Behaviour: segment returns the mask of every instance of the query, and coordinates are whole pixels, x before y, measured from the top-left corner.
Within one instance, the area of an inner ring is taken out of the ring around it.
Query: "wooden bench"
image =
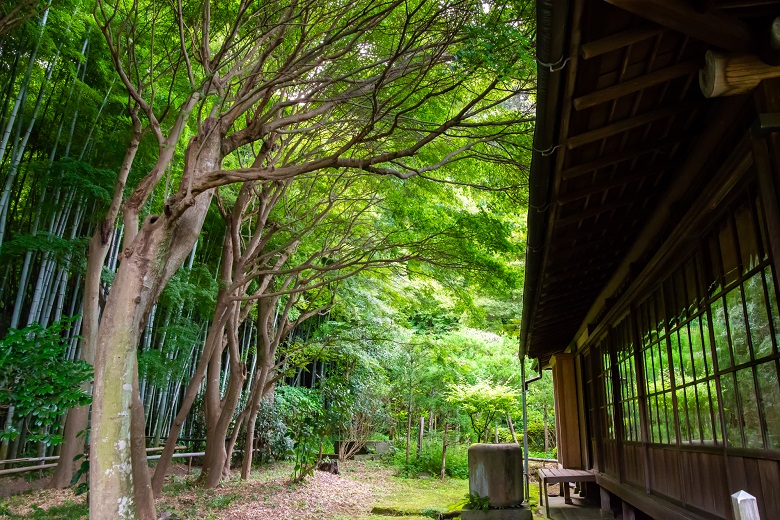
[[[590,471],[574,469],[538,469],[540,496],[540,505],[545,505],[545,516],[550,519],[550,512],[548,492],[548,484],[552,484],[559,483],[564,491],[564,495],[566,503],[571,503],[568,483],[573,482],[596,482],[596,476]]]

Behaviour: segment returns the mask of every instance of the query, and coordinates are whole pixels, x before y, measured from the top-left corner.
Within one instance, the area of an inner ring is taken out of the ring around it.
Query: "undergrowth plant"
[[[415,478],[421,474],[428,474],[432,476],[439,476],[441,469],[441,444],[424,444],[421,452],[412,451],[408,466],[405,460],[405,449],[399,449],[395,450],[392,461],[393,464],[404,477]],[[468,446],[459,444],[447,446],[445,474],[450,477],[463,479],[468,478]]]

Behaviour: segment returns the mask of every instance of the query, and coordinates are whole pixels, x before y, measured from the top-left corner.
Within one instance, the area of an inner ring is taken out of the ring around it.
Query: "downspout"
[[[523,440],[524,478],[524,486],[525,500],[527,501],[530,497],[529,487],[530,485],[529,458],[528,441],[527,402],[527,392],[529,384],[542,378],[542,374],[541,369],[538,375],[526,380],[525,362],[525,358],[521,358],[521,380],[523,381],[522,394],[522,409],[523,431]]]

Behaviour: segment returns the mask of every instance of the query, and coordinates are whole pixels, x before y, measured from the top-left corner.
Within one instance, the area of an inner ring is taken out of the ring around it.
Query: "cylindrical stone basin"
[[[522,449],[516,444],[473,444],[468,451],[469,494],[477,494],[481,497],[488,496],[490,507],[508,507],[519,506],[523,500],[523,479],[522,472],[523,464]]]

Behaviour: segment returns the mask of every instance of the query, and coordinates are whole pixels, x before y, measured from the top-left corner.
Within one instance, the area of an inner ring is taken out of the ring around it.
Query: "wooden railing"
[[[2,465],[44,462],[42,464],[5,469],[0,470],[0,476],[45,469],[57,466],[57,462],[49,463],[45,461],[58,461],[60,456],[47,456],[45,457],[29,457],[25,458],[11,459],[0,462]],[[176,452],[171,457],[176,458],[189,457],[188,467],[191,469],[193,457],[204,456],[206,452],[190,452],[182,453],[181,450],[186,450],[188,446],[178,445],[175,448]],[[162,451],[164,447],[146,448],[147,453]],[[147,460],[158,460],[162,455],[147,455]]]

